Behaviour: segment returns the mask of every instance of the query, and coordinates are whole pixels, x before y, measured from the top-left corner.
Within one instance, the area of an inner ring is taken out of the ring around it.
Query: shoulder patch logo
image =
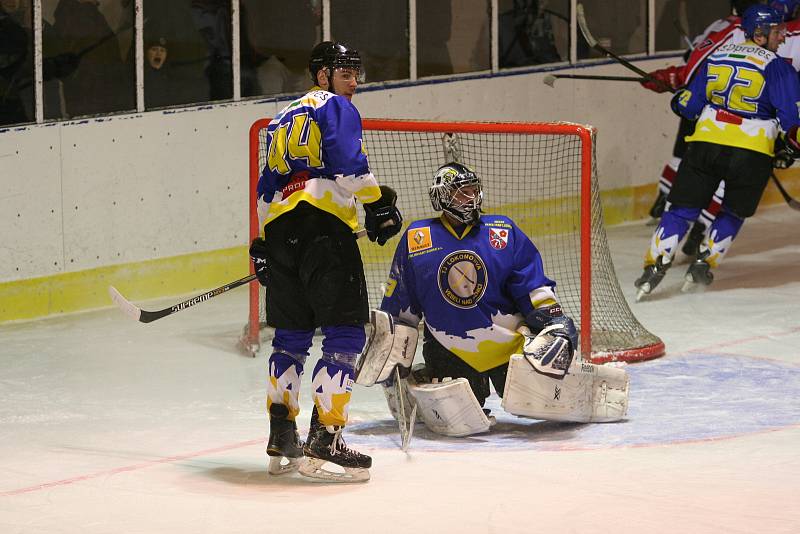
[[[412,253],[431,248],[432,246],[432,241],[430,227],[422,227],[420,228],[413,228],[408,230],[407,234],[407,238],[409,253]]]
[[[458,308],[465,309],[474,308],[484,295],[487,285],[487,275],[485,263],[476,253],[468,250],[460,250],[451,253],[442,260],[438,272],[438,286],[443,297],[452,305]]]
[[[501,250],[506,248],[508,240],[508,230],[504,229],[496,229],[489,227],[489,242],[492,247],[496,250]]]

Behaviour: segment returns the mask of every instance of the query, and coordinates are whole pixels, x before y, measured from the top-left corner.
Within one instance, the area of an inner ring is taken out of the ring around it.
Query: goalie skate
[[[640,301],[643,297],[650,294],[658,285],[664,277],[671,264],[669,259],[665,260],[663,256],[659,256],[655,264],[646,266],[641,276],[636,280],[634,284],[638,289],[636,297],[636,302]]]
[[[370,479],[369,470],[372,462],[372,458],[347,447],[341,435],[343,427],[327,426],[320,424],[315,407],[307,441],[304,448],[305,458],[299,467],[299,473],[304,476],[330,482],[343,483],[364,482]],[[334,464],[344,471],[326,469],[326,464]]]
[[[298,469],[300,460],[303,455],[303,442],[300,440],[295,421],[287,420],[288,410],[286,406],[273,403],[270,407],[270,434],[267,449],[267,453],[270,458],[268,472],[273,475],[280,475],[293,472]]]

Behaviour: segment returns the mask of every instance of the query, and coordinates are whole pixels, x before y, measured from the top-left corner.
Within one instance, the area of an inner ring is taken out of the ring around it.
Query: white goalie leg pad
[[[508,412],[515,415],[546,420],[574,422],[612,422],[622,420],[627,413],[629,385],[629,377],[623,369],[582,362],[573,362],[566,376],[561,380],[554,379],[537,372],[523,355],[513,355],[510,360],[502,403],[502,407]]]
[[[400,365],[407,368],[411,367],[415,355],[419,333],[416,327],[395,323],[390,315],[382,311],[372,309],[370,313],[370,322],[372,326],[366,348],[356,364],[355,373],[355,382],[360,385],[369,386],[385,381],[390,378],[396,366]]]
[[[455,437],[460,437],[487,432],[494,423],[494,418],[487,417],[472,391],[466,378],[446,379],[442,382],[417,384],[408,382],[408,391],[416,403],[418,416],[422,419],[428,429],[439,434]]]

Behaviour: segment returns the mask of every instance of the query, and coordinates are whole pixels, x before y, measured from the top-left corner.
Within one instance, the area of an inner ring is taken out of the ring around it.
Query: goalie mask
[[[443,211],[458,221],[467,224],[475,224],[479,220],[483,195],[482,191],[481,180],[474,171],[465,165],[455,162],[451,162],[439,168],[436,172],[429,190],[430,199],[433,209],[437,211]]]

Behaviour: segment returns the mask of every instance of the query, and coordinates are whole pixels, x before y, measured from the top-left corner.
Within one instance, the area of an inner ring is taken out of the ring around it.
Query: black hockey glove
[[[259,282],[263,286],[267,286],[267,247],[265,241],[259,237],[253,240],[250,246],[249,251],[250,256],[253,263],[255,274]]]
[[[797,155],[792,153],[790,149],[786,145],[784,136],[778,136],[775,141],[774,151],[775,153],[772,163],[773,168],[784,169],[791,167],[794,163]]]
[[[392,237],[400,232],[403,218],[396,206],[397,194],[390,186],[380,185],[382,195],[380,199],[372,203],[364,204],[365,214],[365,226],[368,238],[382,246]]]
[[[547,327],[554,326],[559,326],[548,333],[554,336],[559,337],[569,340],[570,345],[570,352],[573,354],[578,347],[578,335],[573,320],[569,317],[563,314],[562,310],[560,305],[555,305],[545,308],[535,309],[526,316],[526,322],[528,326],[533,332],[537,334]]]

